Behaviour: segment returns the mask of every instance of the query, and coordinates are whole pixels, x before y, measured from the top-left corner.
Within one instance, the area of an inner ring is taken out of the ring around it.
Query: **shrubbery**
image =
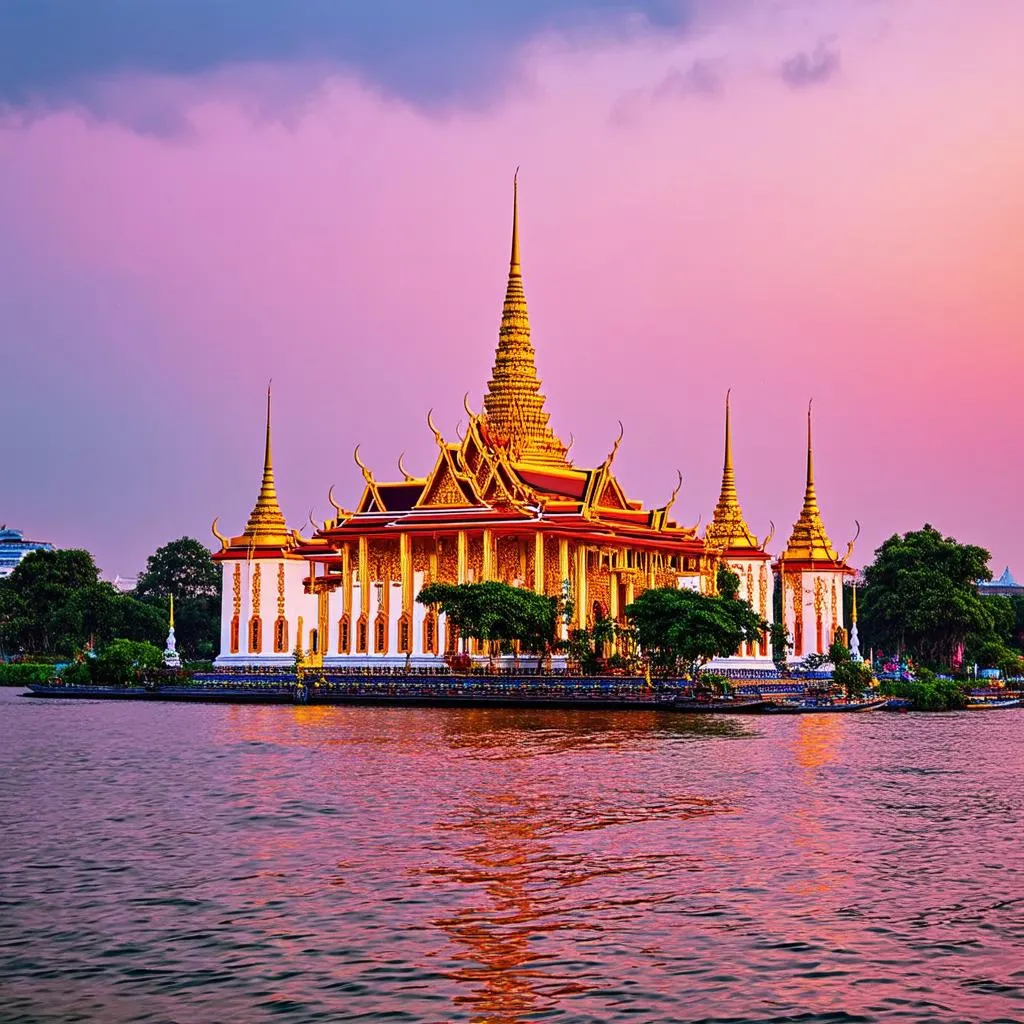
[[[925,711],[943,711],[960,709],[966,705],[966,692],[962,684],[952,679],[940,678],[927,669],[920,669],[914,681],[885,680],[881,685],[882,694],[912,701],[912,710]]]
[[[0,664],[0,686],[26,686],[31,683],[44,683],[52,679],[55,674],[55,668],[49,664],[27,663],[10,663],[8,664]]]

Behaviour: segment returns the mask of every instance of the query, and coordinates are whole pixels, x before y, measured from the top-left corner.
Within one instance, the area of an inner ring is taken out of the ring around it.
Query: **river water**
[[[665,1022],[1024,1021],[1024,712],[733,718],[626,712],[216,706],[31,700],[0,689],[0,1021],[188,1022]]]

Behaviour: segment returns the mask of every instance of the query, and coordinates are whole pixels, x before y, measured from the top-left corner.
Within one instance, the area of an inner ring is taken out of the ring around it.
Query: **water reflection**
[[[672,1020],[1024,1021],[1024,902],[1022,898],[1024,793],[1017,780],[1024,716],[872,716],[727,719],[647,713],[291,707],[253,708],[21,702],[0,697],[0,815],[5,847],[0,863],[0,983],[4,1019],[122,1022],[368,1020],[514,1022],[541,1019],[640,1024]]]

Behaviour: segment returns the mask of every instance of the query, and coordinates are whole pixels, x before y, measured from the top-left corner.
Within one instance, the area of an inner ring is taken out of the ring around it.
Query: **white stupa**
[[[172,594],[170,600],[169,631],[163,656],[163,662],[166,667],[176,669],[181,667],[181,660],[176,648],[176,641],[174,625],[174,600]]]
[[[857,588],[855,583],[852,592],[851,621],[851,628],[849,638],[849,649],[852,660],[857,663],[863,662],[863,658],[860,650],[857,620]]]

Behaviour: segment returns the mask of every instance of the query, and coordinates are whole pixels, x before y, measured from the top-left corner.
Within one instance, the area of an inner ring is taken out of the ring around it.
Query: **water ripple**
[[[1024,789],[1017,780],[1024,714],[733,719],[640,713],[485,709],[261,708],[28,701],[0,690],[0,991],[0,1022],[328,1021],[621,1024],[629,1022],[965,1022],[989,1024],[1024,1021]]]

